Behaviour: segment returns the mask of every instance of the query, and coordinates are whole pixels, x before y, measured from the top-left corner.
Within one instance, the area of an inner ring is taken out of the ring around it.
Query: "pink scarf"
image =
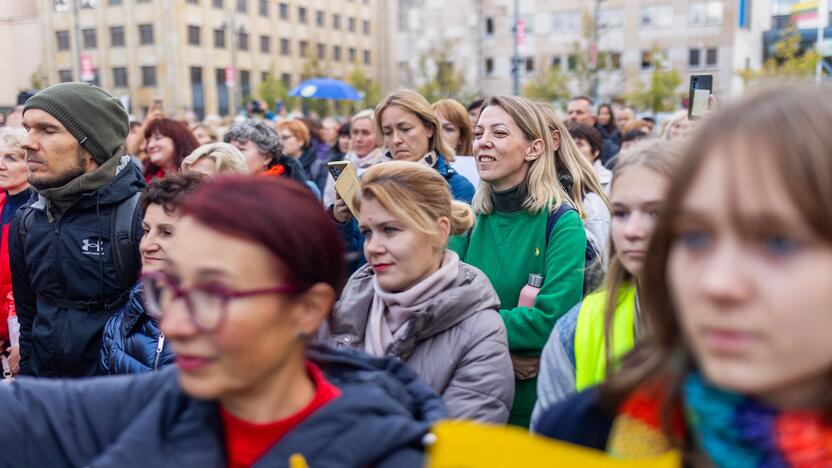
[[[446,250],[443,261],[439,269],[417,284],[402,292],[394,293],[383,290],[379,284],[377,278],[372,279],[375,293],[372,303],[365,333],[364,348],[367,353],[378,356],[385,355],[389,345],[399,337],[404,335],[409,327],[403,326],[417,313],[423,309],[423,305],[454,283],[459,276],[459,257],[454,251]]]

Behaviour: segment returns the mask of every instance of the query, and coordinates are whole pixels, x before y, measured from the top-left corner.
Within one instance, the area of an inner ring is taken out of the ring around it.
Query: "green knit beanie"
[[[71,82],[53,85],[39,92],[25,102],[24,114],[28,109],[40,109],[54,117],[73,135],[97,163],[102,164],[116,154],[118,149],[123,146],[129,131],[129,122],[127,113],[118,99],[109,94],[101,88],[90,83]]]

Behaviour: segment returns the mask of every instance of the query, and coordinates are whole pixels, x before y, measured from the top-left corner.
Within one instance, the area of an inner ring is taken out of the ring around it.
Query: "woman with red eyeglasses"
[[[16,466],[217,466],[412,467],[423,466],[422,440],[434,422],[446,414],[440,398],[403,364],[388,358],[374,358],[355,351],[313,346],[308,341],[331,310],[342,284],[343,252],[337,232],[313,195],[304,186],[282,179],[237,176],[210,181],[185,199],[180,208],[181,217],[163,268],[143,278],[147,313],[156,317],[176,356],[175,365],[151,374],[72,381],[39,381],[23,379],[0,387],[0,408],[5,422],[0,428],[0,460]]]

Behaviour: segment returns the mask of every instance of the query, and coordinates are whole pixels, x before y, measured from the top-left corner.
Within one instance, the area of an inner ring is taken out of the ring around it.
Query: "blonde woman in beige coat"
[[[368,263],[352,275],[328,323],[328,339],[339,344],[359,348],[373,355],[399,357],[442,396],[451,417],[497,423],[507,422],[514,391],[514,376],[508,348],[506,330],[499,313],[499,299],[487,277],[475,267],[462,263],[456,253],[446,249],[448,237],[466,232],[473,223],[473,213],[468,205],[453,201],[446,182],[436,171],[424,165],[410,162],[390,162],[370,167],[362,178],[361,191],[357,199],[359,227],[365,238],[364,251]]]

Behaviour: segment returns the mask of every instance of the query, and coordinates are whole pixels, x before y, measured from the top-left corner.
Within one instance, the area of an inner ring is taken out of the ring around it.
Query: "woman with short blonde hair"
[[[250,172],[244,156],[238,149],[229,143],[218,142],[203,145],[198,148],[183,160],[182,167],[182,172],[199,172],[209,176],[213,176],[223,174],[246,174]]]
[[[356,347],[376,356],[392,355],[398,357],[414,370],[443,397],[451,417],[504,424],[508,419],[514,388],[505,327],[498,313],[499,300],[487,277],[477,269],[460,261],[459,256],[447,248],[449,236],[465,234],[475,220],[469,205],[452,200],[445,181],[439,173],[423,164],[405,161],[395,161],[373,166],[364,173],[360,191],[355,200],[360,230],[364,237],[363,251],[368,263],[352,275],[328,324],[333,343]]]

